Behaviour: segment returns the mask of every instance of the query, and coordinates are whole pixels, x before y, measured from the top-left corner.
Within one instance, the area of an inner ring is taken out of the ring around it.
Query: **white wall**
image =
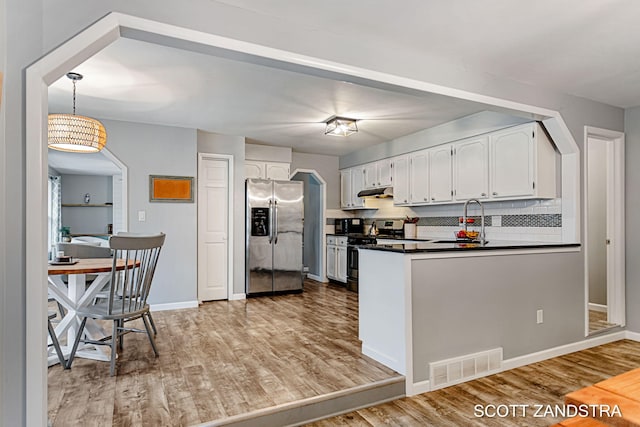
[[[4,112],[6,103],[3,88],[5,68],[6,48],[6,6],[4,0],[0,0],[0,119],[0,171],[5,171],[5,114]],[[4,312],[8,295],[5,292],[5,286],[7,282],[7,274],[16,274],[20,269],[15,269],[13,273],[7,272],[5,263],[6,257],[6,244],[0,243],[0,312]],[[0,172],[0,241],[6,241],[6,216],[5,209],[6,195],[5,188],[6,176]],[[8,383],[15,379],[8,377],[2,368],[0,368],[0,414],[7,410],[5,402],[11,400],[5,395],[6,388],[3,384]],[[0,326],[0,367],[5,366],[3,346],[5,342],[5,337],[4,328]],[[0,415],[0,425],[4,425],[3,421],[10,420],[20,420],[20,415],[19,411],[14,410],[5,417]],[[0,320],[0,324],[6,324],[6,319],[0,313]],[[22,384],[17,384],[18,392],[23,390]],[[23,303],[20,300],[13,300],[11,304]],[[11,403],[15,402],[17,398],[13,398]]]
[[[25,138],[24,119],[24,68],[42,55],[42,30],[43,2],[39,0],[8,0],[0,3],[1,13],[7,19],[0,24],[1,41],[0,53],[4,74],[0,126],[0,360],[0,426],[22,426],[25,421],[25,365],[26,355],[25,351],[26,275],[27,263],[25,249],[26,224],[25,189],[26,178],[25,169],[26,162],[24,147]]]
[[[625,192],[626,216],[629,220],[625,224],[627,236],[634,236],[626,240],[625,246],[626,256],[626,304],[627,328],[633,331],[640,331],[640,293],[640,264],[637,259],[640,252],[640,240],[636,237],[640,235],[640,225],[635,218],[640,210],[640,193],[637,188],[640,183],[640,169],[637,165],[640,161],[640,107],[636,107],[625,110],[625,155],[626,159],[625,170],[626,194]]]
[[[61,175],[61,186],[62,204],[84,204],[84,195],[88,193],[90,197],[90,204],[103,204],[107,202],[113,202],[112,176],[87,175]],[[62,226],[69,226],[71,234],[106,234],[108,224],[113,224],[113,207],[68,207],[62,206]]]
[[[149,299],[150,304],[192,302],[197,300],[196,203],[149,202],[149,175],[191,176],[195,178],[197,169],[196,138],[196,130],[108,120],[101,120],[108,132],[109,138],[107,143],[110,151],[128,167],[129,232],[150,233],[164,232],[167,236],[160,257]],[[146,221],[142,222],[138,221],[138,211],[145,211]]]
[[[301,153],[294,151],[292,155],[291,171],[298,169],[305,169],[314,170],[326,181],[326,209],[340,209],[340,194],[339,157],[315,154]]]
[[[245,152],[245,160],[254,160],[270,162],[278,162],[291,163],[292,153],[292,149],[289,147],[282,147],[253,144],[246,143],[244,148]]]
[[[234,243],[234,284],[233,288],[235,294],[243,294],[245,290],[245,180],[244,172],[245,142],[244,137],[229,136],[201,131],[197,131],[197,151],[203,153],[225,154],[234,156],[234,194],[233,198],[234,220],[234,229],[233,233]]]
[[[615,130],[623,130],[623,111],[618,108],[503,79],[484,73],[473,72],[461,64],[450,64],[401,46],[370,42],[358,37],[344,37],[340,34],[319,30],[309,32],[309,22],[262,15],[246,9],[208,0],[192,0],[186,8],[183,3],[166,0],[142,0],[134,2],[119,0],[90,0],[82,2],[63,0],[54,2],[39,0],[6,0],[6,25],[1,25],[0,52],[5,52],[5,80],[0,122],[2,138],[0,145],[0,265],[0,378],[0,424],[15,426],[25,424],[25,345],[26,281],[27,258],[25,252],[26,219],[25,190],[27,162],[35,159],[25,159],[24,70],[48,51],[61,44],[112,10],[145,18],[317,57],[487,95],[494,96],[560,111],[575,139],[580,143],[585,125]],[[186,233],[178,244],[172,236],[166,244],[183,246],[195,254],[195,234]],[[178,293],[186,285],[188,293],[195,295],[195,279],[192,290],[189,280],[194,278],[181,276],[181,281],[172,284]],[[640,301],[640,291],[627,289],[627,305],[634,308]],[[154,209],[149,217],[162,221],[145,225],[162,226],[170,219]],[[173,165],[168,155],[159,166],[165,169],[181,169],[175,174],[185,174],[180,165]],[[635,316],[630,308],[629,326],[640,332],[640,313]],[[627,188],[632,189],[640,177],[629,167]],[[130,213],[147,206],[144,197],[130,207]],[[144,169],[155,169],[154,165],[142,164],[148,153],[140,153],[138,161]],[[195,145],[185,148],[195,164]],[[151,137],[141,132],[138,136],[150,143]],[[635,247],[628,242],[627,253],[632,254]],[[633,279],[640,279],[640,272],[632,271]],[[176,151],[181,141],[174,140],[172,147]],[[133,222],[130,229],[143,228]],[[179,158],[184,153],[170,152]],[[640,203],[632,201],[631,206],[639,207]],[[141,198],[145,191],[136,189]],[[120,146],[123,152],[132,149]]]

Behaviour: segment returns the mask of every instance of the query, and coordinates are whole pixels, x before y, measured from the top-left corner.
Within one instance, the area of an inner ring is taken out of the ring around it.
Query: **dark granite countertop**
[[[400,253],[419,253],[432,252],[455,251],[484,250],[532,249],[535,248],[551,248],[574,247],[580,247],[580,243],[562,243],[540,242],[508,241],[489,241],[484,244],[477,242],[459,242],[451,240],[436,240],[411,243],[383,244],[369,245],[359,245],[359,249],[386,251]]]

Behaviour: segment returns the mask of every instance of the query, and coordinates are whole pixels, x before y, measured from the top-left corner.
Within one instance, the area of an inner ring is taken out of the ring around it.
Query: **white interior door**
[[[613,325],[624,326],[626,322],[625,316],[625,237],[624,134],[612,131],[587,127],[585,131],[585,195],[586,225],[585,254],[586,309],[585,324],[586,334],[599,332],[589,328],[590,311],[603,311],[607,313],[606,324],[600,326],[605,329]]]
[[[201,156],[199,160],[198,177],[198,301],[228,299],[229,275],[229,238],[229,159]]]

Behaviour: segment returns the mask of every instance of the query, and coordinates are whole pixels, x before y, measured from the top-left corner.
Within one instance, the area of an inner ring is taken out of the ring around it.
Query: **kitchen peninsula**
[[[519,361],[534,353],[584,339],[584,271],[579,244],[496,241],[484,244],[428,241],[389,245],[367,245],[360,247],[359,332],[363,353],[406,376],[406,395],[412,395],[461,382],[517,366]]]

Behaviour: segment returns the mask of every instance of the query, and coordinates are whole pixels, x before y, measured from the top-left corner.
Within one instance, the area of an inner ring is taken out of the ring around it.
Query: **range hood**
[[[393,187],[381,187],[383,188],[369,189],[360,191],[357,195],[359,197],[365,197],[386,198],[393,197]]]

